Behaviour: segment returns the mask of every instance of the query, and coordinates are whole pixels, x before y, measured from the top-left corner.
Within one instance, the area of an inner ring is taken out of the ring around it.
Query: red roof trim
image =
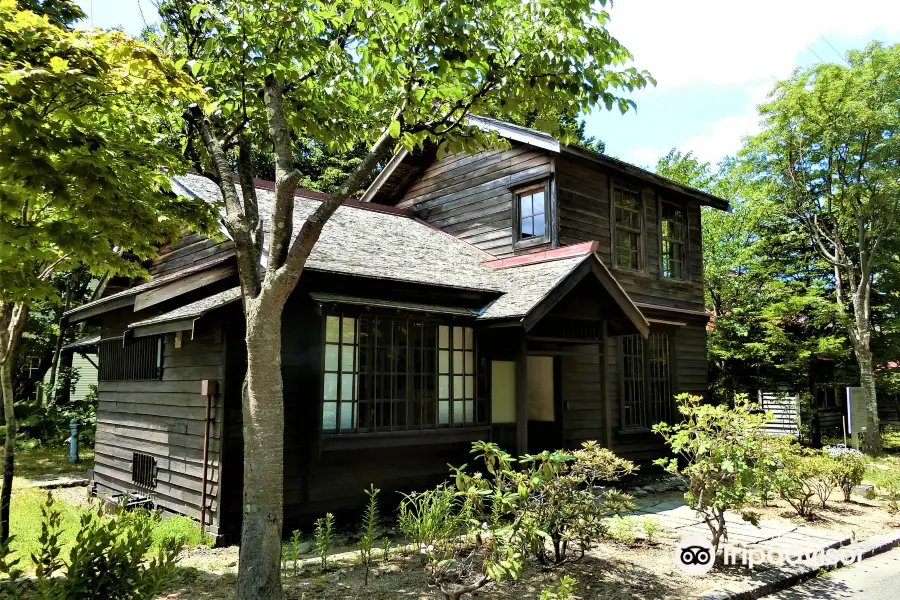
[[[484,265],[496,270],[506,268],[551,261],[585,255],[596,252],[599,247],[599,241],[591,241],[577,244],[515,257],[495,260],[483,263]]]

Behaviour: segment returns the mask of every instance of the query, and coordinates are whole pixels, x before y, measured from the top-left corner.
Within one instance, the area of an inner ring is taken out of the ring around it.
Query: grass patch
[[[81,462],[77,463],[68,462],[68,445],[51,446],[47,445],[29,449],[17,449],[14,456],[15,470],[16,477],[26,479],[55,474],[66,475],[85,471],[93,465],[94,453],[93,448],[81,448],[80,453]]]
[[[892,455],[884,455],[877,458],[871,459],[866,469],[865,481],[883,489],[892,481],[900,482],[900,456]]]
[[[15,536],[10,547],[21,559],[20,568],[29,569],[32,563],[30,556],[39,550],[41,529],[43,519],[41,508],[47,498],[47,491],[31,488],[13,488],[11,508],[11,535]],[[90,509],[86,499],[86,492],[83,487],[54,491],[54,507],[61,512],[62,518],[60,540],[64,558],[68,556],[68,551],[80,527],[80,518]],[[168,518],[164,517],[153,530],[154,550],[164,537],[173,535],[183,537],[186,547],[196,546],[204,542],[198,523],[187,517],[181,516],[173,516]]]
[[[884,452],[891,453],[900,454],[900,431],[896,431],[889,427],[882,433],[882,444]]]

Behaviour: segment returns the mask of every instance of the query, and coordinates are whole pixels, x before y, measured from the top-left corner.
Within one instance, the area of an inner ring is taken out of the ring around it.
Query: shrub
[[[638,522],[634,519],[630,517],[623,517],[619,515],[616,515],[606,520],[606,525],[607,535],[615,541],[629,546],[634,545],[637,539],[637,534]]]
[[[654,544],[656,536],[661,530],[659,519],[655,517],[644,517],[641,521],[641,526],[644,532],[648,544]]]
[[[332,513],[326,513],[326,516],[317,520],[315,526],[315,532],[314,536],[315,542],[315,548],[320,559],[321,569],[323,572],[327,570],[327,560],[333,546],[334,517]]]
[[[865,456],[859,451],[842,445],[827,446],[823,449],[835,462],[834,468],[837,485],[843,492],[844,501],[849,502],[851,498],[852,489],[861,484],[865,476],[866,466]]]
[[[398,525],[402,534],[412,543],[421,547],[440,546],[463,531],[463,522],[460,515],[460,503],[455,492],[444,483],[435,488],[421,492],[415,492],[404,494],[399,507],[398,518]]]
[[[776,475],[775,484],[781,498],[788,502],[800,517],[807,519],[812,517],[815,504],[813,499],[818,495],[824,506],[822,499],[825,487],[834,488],[824,482],[828,480],[827,465],[822,456],[813,454],[796,447],[792,447],[780,456],[781,466]]]
[[[103,515],[99,504],[81,517],[80,526],[67,560],[63,560],[60,539],[61,516],[50,493],[42,508],[43,518],[40,550],[31,556],[35,566],[35,581],[19,580],[6,557],[0,561],[0,573],[10,578],[5,584],[15,598],[24,595],[33,587],[44,600],[75,598],[113,600],[148,600],[156,597],[174,570],[176,558],[183,545],[183,540],[170,536],[158,542],[154,553],[153,529],[160,520],[160,513],[143,510],[127,512],[120,508],[110,517]]]
[[[757,412],[745,395],[736,395],[733,407],[702,404],[702,397],[682,394],[677,397],[679,411],[683,417],[682,422],[672,425],[661,423],[654,426],[653,431],[661,435],[674,453],[684,460],[685,466],[681,467],[677,458],[661,459],[654,462],[668,471],[685,479],[688,489],[684,496],[689,506],[700,514],[712,534],[712,545],[717,551],[721,540],[727,540],[725,513],[730,510],[740,510],[751,500],[754,487],[759,481],[757,468],[762,452],[762,428],[768,417]],[[744,518],[752,522],[757,519],[753,514],[745,513]]]
[[[570,600],[574,597],[576,581],[574,578],[568,576],[564,576],[554,591],[551,586],[541,591],[540,600]]]

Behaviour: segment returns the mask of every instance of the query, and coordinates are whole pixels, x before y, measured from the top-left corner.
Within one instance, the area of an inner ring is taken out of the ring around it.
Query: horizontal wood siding
[[[218,327],[197,328],[192,340],[188,331],[183,335],[181,348],[175,348],[175,333],[165,335],[163,345],[163,377],[161,381],[99,381],[94,477],[100,494],[114,494],[132,491],[152,496],[158,506],[199,519],[203,468],[203,442],[206,399],[200,393],[202,379],[215,380],[222,388],[224,347]],[[220,440],[223,428],[222,392],[212,400],[207,485],[208,521],[215,531],[219,525]],[[158,482],[154,489],[145,489],[132,482],[132,456],[134,452],[151,455],[157,462]]]
[[[607,171],[595,164],[571,157],[559,157],[556,163],[559,205],[559,245],[570,245],[588,241],[600,241],[598,253],[602,261],[613,270],[614,275],[634,302],[699,311],[704,309],[700,204],[693,200],[679,198],[672,192],[660,192],[650,184]],[[621,185],[640,192],[643,212],[643,242],[644,254],[643,269],[638,272],[614,268],[610,211],[610,194],[613,185]],[[688,237],[686,251],[690,279],[684,282],[660,277],[658,204],[661,199],[681,206],[685,209],[688,223]]]
[[[449,156],[434,162],[407,189],[397,206],[412,208],[416,215],[431,224],[498,257],[543,250],[549,247],[549,243],[513,252],[513,195],[509,188],[551,173],[551,157],[544,152],[521,145],[516,145],[506,150],[488,150],[473,155],[461,154]]]
[[[598,344],[565,344],[566,353],[561,356],[561,384],[563,415],[563,438],[565,448],[578,448],[583,441],[592,440],[605,444],[606,410],[603,392],[603,359]]]
[[[153,259],[148,269],[151,275],[155,277],[176,271],[204,261],[212,259],[234,250],[234,243],[227,239],[216,241],[205,236],[186,232],[185,236],[161,247],[157,257]]]

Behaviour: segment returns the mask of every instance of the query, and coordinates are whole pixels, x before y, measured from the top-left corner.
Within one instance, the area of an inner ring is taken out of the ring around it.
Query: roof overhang
[[[479,314],[477,310],[464,307],[428,304],[371,298],[315,292],[310,292],[310,297],[315,301],[321,304],[333,304],[352,305],[429,314],[438,314],[474,318]]]
[[[127,328],[128,334],[132,337],[143,337],[178,331],[189,331],[193,332],[196,321],[210,312],[241,299],[241,287],[235,287],[183,306],[163,314],[129,324]]]
[[[616,279],[596,254],[592,253],[565,277],[520,320],[525,330],[529,331],[561,301],[570,292],[582,281],[586,278],[593,277],[598,281],[638,334],[645,338],[649,336],[650,324]]]

